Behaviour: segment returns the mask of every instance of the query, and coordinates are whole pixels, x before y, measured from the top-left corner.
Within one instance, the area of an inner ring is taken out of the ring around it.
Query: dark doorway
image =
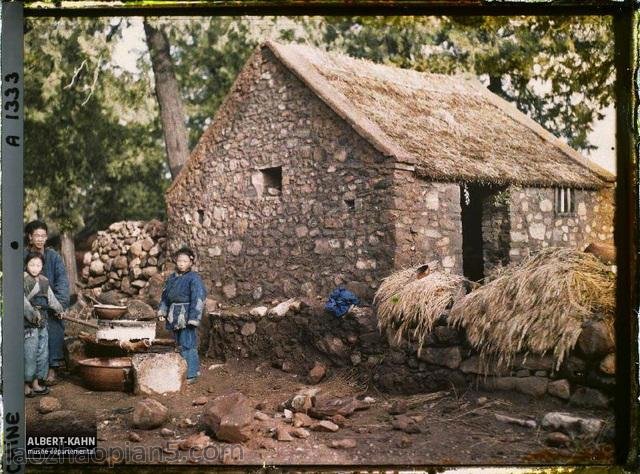
[[[484,197],[487,192],[481,186],[470,184],[465,184],[461,186],[461,208],[463,251],[463,270],[464,276],[473,281],[478,281],[484,279],[483,245],[482,224],[482,213]]]
[[[508,263],[509,221],[507,200],[503,197],[504,187],[493,187],[468,183],[461,186],[461,210],[463,250],[463,271],[465,276],[471,280],[476,281],[482,280],[486,276],[487,272],[496,266]]]

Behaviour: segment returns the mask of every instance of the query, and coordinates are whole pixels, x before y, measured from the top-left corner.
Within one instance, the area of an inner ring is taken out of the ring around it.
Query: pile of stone
[[[135,221],[124,221],[111,224],[107,230],[99,231],[90,252],[85,252],[81,274],[81,280],[87,290],[91,291],[92,295],[96,296],[105,291],[116,290],[128,296],[143,295],[148,291],[148,287],[157,279],[162,280],[161,272],[165,261],[165,255],[166,233],[165,224],[156,220],[147,222]]]

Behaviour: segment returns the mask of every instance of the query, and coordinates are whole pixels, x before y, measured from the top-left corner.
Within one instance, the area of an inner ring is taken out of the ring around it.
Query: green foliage
[[[211,18],[184,19],[177,22],[164,22],[163,27],[169,38],[175,74],[182,89],[187,117],[187,126],[189,133],[190,148],[194,147],[206,127],[210,122],[244,64],[258,43],[260,36],[255,34],[256,26],[271,23],[236,17],[215,17]]]
[[[28,213],[34,212],[56,224],[60,230],[74,232],[84,227],[93,230],[107,227],[113,220],[160,218],[164,215],[163,191],[168,183],[155,101],[146,84],[129,73],[118,71],[110,61],[115,37],[119,35],[118,26],[104,19],[28,20],[25,38],[25,136],[25,207]]]

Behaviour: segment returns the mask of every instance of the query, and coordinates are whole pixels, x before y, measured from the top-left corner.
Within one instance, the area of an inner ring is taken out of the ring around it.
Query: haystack
[[[543,355],[552,352],[557,370],[567,355],[575,346],[585,321],[597,319],[604,319],[612,332],[615,307],[615,275],[594,255],[567,248],[548,248],[518,264],[506,267],[494,280],[456,302],[450,312],[449,323],[464,328],[468,339],[478,352],[486,368],[489,364],[508,365],[518,353]]]
[[[374,298],[378,319],[378,325],[381,330],[389,330],[393,331],[396,343],[404,338],[413,340],[418,343],[418,355],[420,353],[427,334],[431,332],[437,320],[450,308],[454,301],[464,295],[464,277],[432,271],[419,279],[421,266],[400,271],[392,274],[383,280]]]

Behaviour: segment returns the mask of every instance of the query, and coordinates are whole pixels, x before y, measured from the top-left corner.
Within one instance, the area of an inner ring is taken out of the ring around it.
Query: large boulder
[[[542,397],[547,392],[548,384],[548,378],[532,376],[530,377],[516,377],[514,382],[516,390],[524,394],[536,397]]]
[[[615,344],[612,331],[610,327],[602,321],[590,321],[583,324],[582,330],[577,343],[579,349],[587,357],[592,358],[601,357],[609,353],[614,352]]]
[[[252,401],[239,392],[233,392],[228,394],[222,395],[209,402],[204,408],[203,422],[208,429],[221,441],[225,441],[233,443],[239,443],[244,442],[250,439],[253,426],[253,419],[255,412]]]
[[[609,402],[608,397],[598,390],[587,387],[578,387],[571,397],[569,403],[575,406],[590,408],[608,408]]]
[[[39,413],[44,414],[51,413],[62,409],[62,405],[60,401],[56,398],[51,396],[46,396],[41,398],[39,403],[38,410]]]
[[[444,347],[440,348],[436,347],[431,347],[423,348],[419,356],[420,359],[431,364],[443,366],[447,367],[451,369],[455,369],[459,367],[462,361],[461,351],[459,346],[453,346],[451,347]]]
[[[162,404],[156,400],[150,398],[146,398],[136,403],[132,416],[132,422],[134,427],[148,430],[160,427],[165,423],[168,417],[168,409]]]
[[[543,418],[541,425],[543,429],[556,432],[562,432],[574,438],[595,438],[600,432],[604,425],[603,419],[591,418],[582,417],[563,412],[549,412]]]
[[[161,354],[137,354],[132,357],[132,364],[134,379],[134,393],[145,395],[161,395],[167,393],[179,392],[183,389],[186,379],[187,364],[179,353],[172,352]]]
[[[547,390],[550,395],[566,400],[570,399],[570,384],[568,380],[564,379],[560,379],[550,382],[548,385]]]

